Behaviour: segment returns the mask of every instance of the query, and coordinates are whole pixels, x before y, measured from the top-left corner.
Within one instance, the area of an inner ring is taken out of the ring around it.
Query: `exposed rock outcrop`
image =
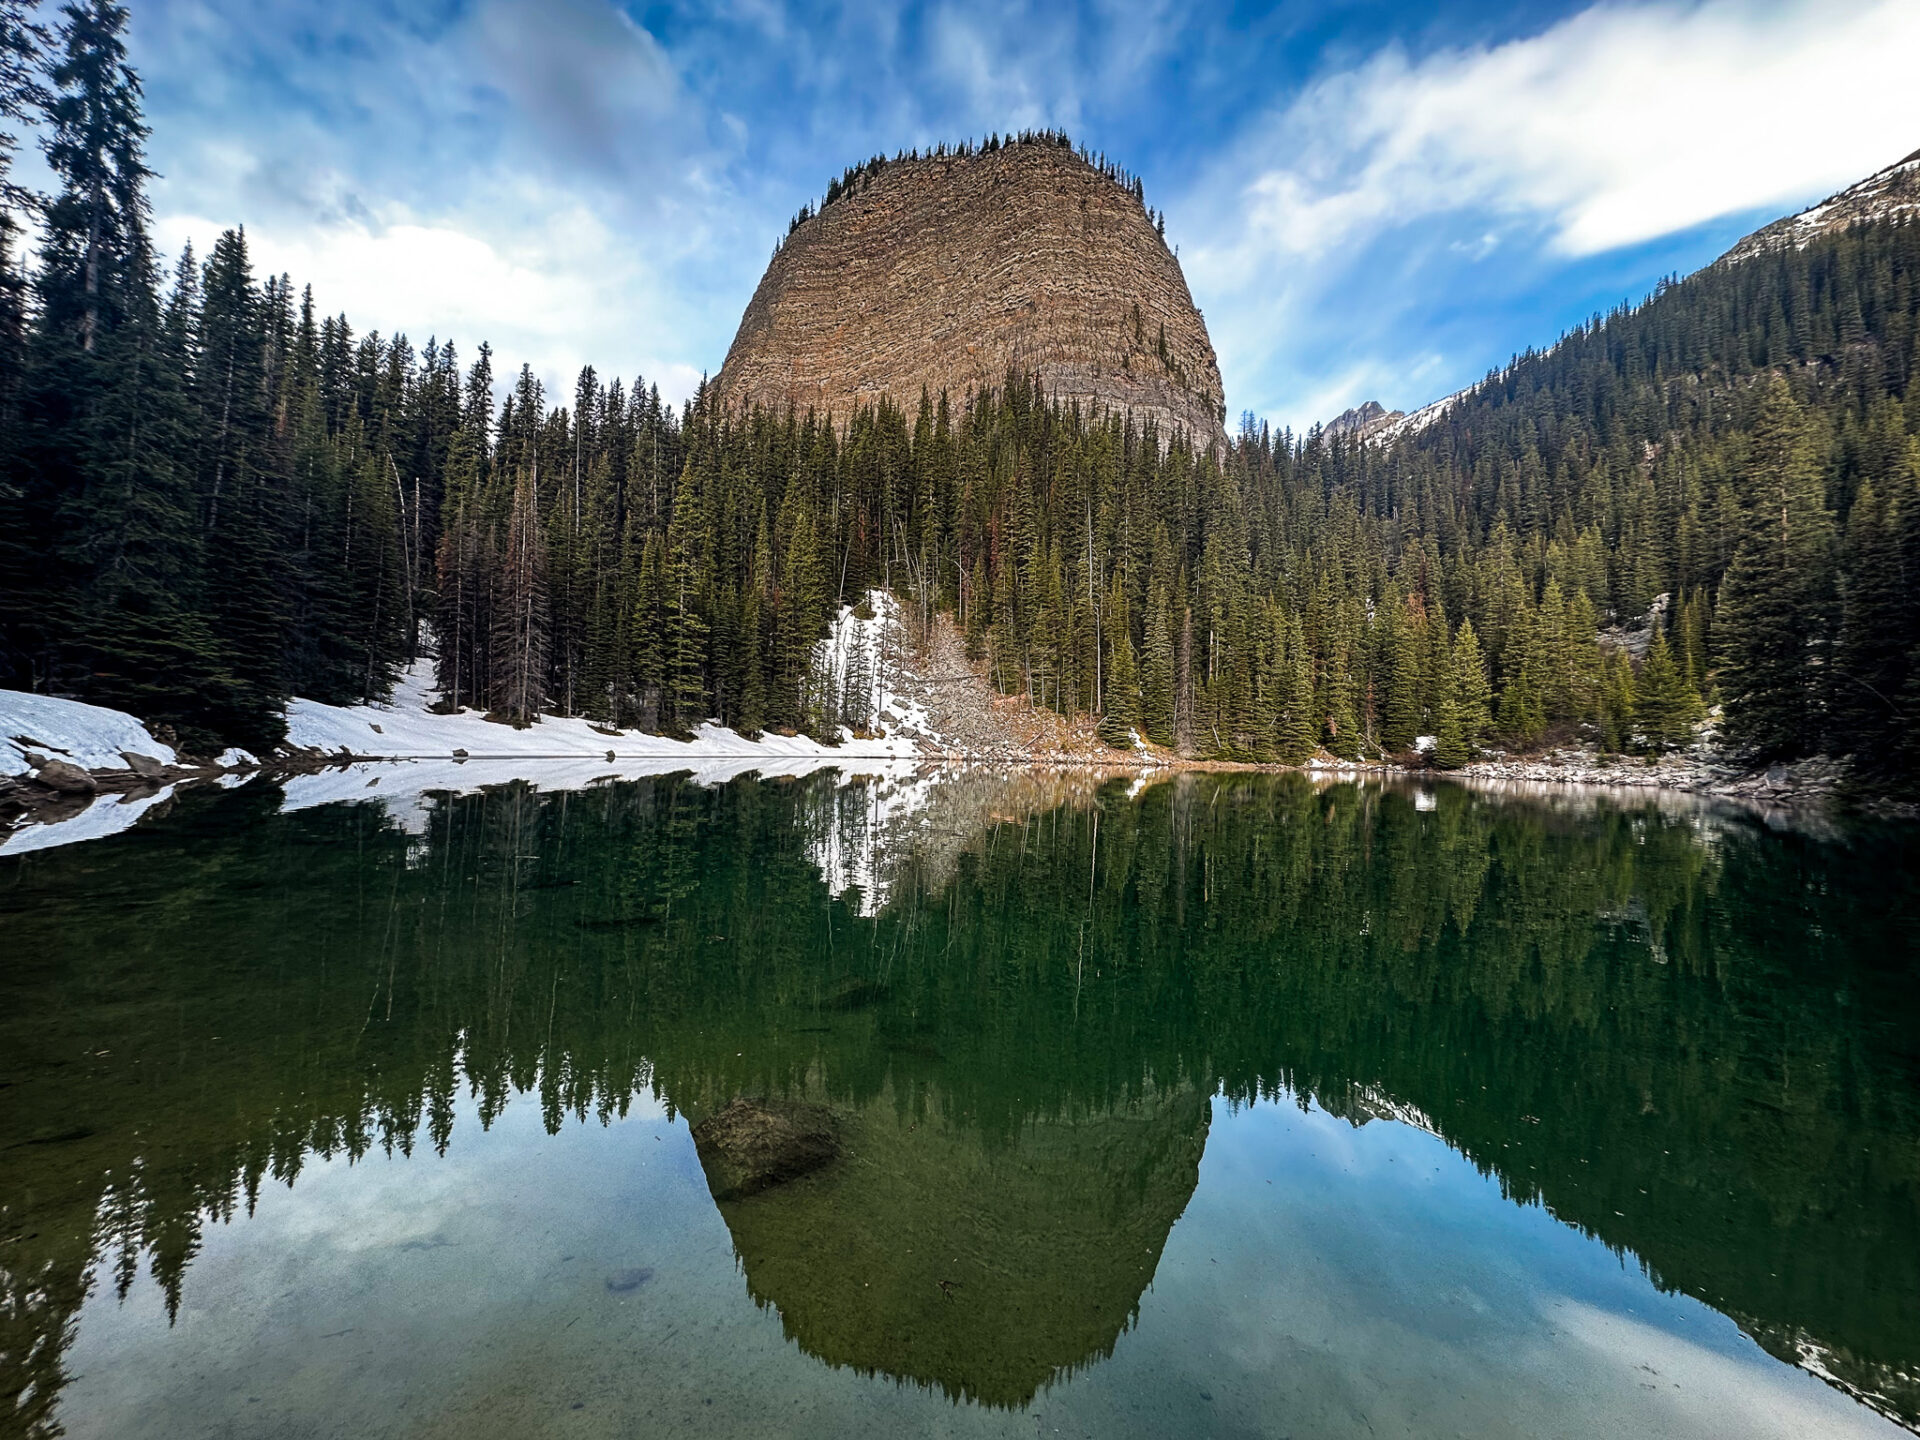
[[[35,772],[35,777],[41,784],[64,794],[92,794],[99,789],[98,783],[89,772],[69,762],[57,759],[46,759],[39,764]]]
[[[1325,425],[1324,434],[1328,439],[1344,437],[1353,442],[1364,442],[1406,417],[1402,411],[1387,411],[1379,401],[1367,401],[1361,405],[1347,410]]]
[[[1177,261],[1135,190],[1060,144],[1034,142],[985,151],[890,162],[862,177],[794,230],[777,252],[749,305],[715,386],[723,404],[830,412],[843,427],[857,407],[888,397],[912,415],[924,391],[960,404],[970,391],[1002,384],[1009,369],[1037,375],[1050,396],[1158,422],[1163,443],[1177,426],[1202,446],[1225,440],[1224,393],[1215,353]]]
[[[1920,150],[1800,213],[1774,222],[1741,240],[1715,263],[1724,264],[1739,262],[1777,250],[1802,247],[1824,235],[1841,232],[1858,223],[1899,219],[1920,220]]]

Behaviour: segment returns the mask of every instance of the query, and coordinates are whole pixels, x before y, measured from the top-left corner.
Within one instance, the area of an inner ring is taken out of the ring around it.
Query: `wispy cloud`
[[[1821,186],[1846,184],[1920,143],[1920,86],[1912,69],[1920,48],[1920,9],[1906,0],[1761,6],[1722,0],[1707,5],[1596,6],[1532,37],[1480,49],[1443,51],[1416,62],[1391,47],[1360,67],[1320,78],[1241,147],[1275,157],[1243,189],[1246,250],[1315,257],[1367,230],[1470,207],[1544,223],[1563,252],[1583,256],[1677,231],[1723,215],[1794,200]]]
[[[1717,0],[1707,4],[1596,5],[1531,36],[1414,56],[1394,41],[1359,63],[1318,75],[1288,102],[1251,124],[1175,214],[1200,240],[1186,257],[1197,288],[1227,320],[1218,334],[1228,378],[1258,391],[1263,402],[1294,409],[1300,397],[1279,394],[1272,360],[1289,343],[1279,325],[1304,320],[1330,296],[1351,298],[1358,261],[1375,289],[1392,285],[1397,268],[1432,286],[1440,251],[1461,267],[1484,265],[1504,249],[1518,249],[1525,265],[1574,262],[1771,206],[1788,207],[1849,183],[1920,145],[1920,90],[1912,63],[1920,51],[1920,7],[1907,0],[1800,0],[1764,5]],[[1364,309],[1378,316],[1391,306],[1378,294]]]
[[[1479,0],[1303,0],[1263,15],[1193,0],[649,0],[155,0],[134,14],[134,55],[148,83],[161,236],[170,243],[245,222],[263,269],[287,270],[362,328],[480,341],[566,385],[578,363],[661,378],[684,394],[719,362],[785,219],[843,166],[877,152],[1029,125],[1060,125],[1144,175],[1214,332],[1231,405],[1300,425],[1366,398],[1416,405],[1553,333],[1585,303],[1643,291],[1664,269],[1698,263],[1722,229],[1819,197],[1920,145],[1920,6],[1909,0],[1604,4],[1515,30],[1511,7]]]
[[[683,84],[669,55],[649,33],[603,0],[492,0],[433,19],[290,3],[267,25],[234,0],[202,0],[145,16],[136,33],[156,112],[156,229],[163,244],[207,246],[220,228],[245,223],[258,270],[313,284],[318,305],[367,329],[456,338],[469,356],[484,338],[508,365],[527,360],[563,394],[582,363],[631,377],[638,369],[679,399],[691,391],[715,344],[706,302],[717,287],[738,284],[758,267],[769,222],[730,203],[725,181],[737,140]]]

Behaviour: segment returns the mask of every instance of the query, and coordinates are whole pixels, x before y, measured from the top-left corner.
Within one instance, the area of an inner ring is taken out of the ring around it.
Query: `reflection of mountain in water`
[[[1015,1136],[993,1141],[934,1102],[902,1107],[900,1095],[883,1094],[841,1115],[844,1153],[834,1166],[721,1207],[754,1299],[779,1310],[787,1335],[822,1361],[938,1387],[950,1396],[1002,1406],[1023,1406],[1048,1380],[1105,1357],[1131,1321],[1172,1226],[1192,1196],[1208,1125],[1209,1101],[1190,1085],[1168,1093],[1151,1092],[1113,1110],[1032,1119]]]
[[[902,839],[860,859],[859,890],[833,900],[823,879],[822,827],[858,842],[862,795],[828,777],[701,788],[668,778],[541,796],[522,784],[434,802],[403,828],[372,806],[275,815],[271,793],[191,797],[153,830],[9,863],[0,873],[0,1081],[0,1413],[26,1432],[49,1425],[70,1327],[91,1278],[125,1284],[142,1264],[177,1298],[208,1220],[244,1209],[262,1185],[295,1182],[307,1157],[450,1143],[456,1097],[471,1086],[484,1122],[523,1091],[554,1130],[652,1090],[697,1114],[740,1093],[815,1097],[850,1118],[849,1156],[839,1169],[726,1209],[749,1283],[813,1354],[1008,1403],[1110,1344],[1189,1191],[1208,1098],[1311,1097],[1356,1121],[1417,1116],[1522,1199],[1640,1258],[1657,1280],[1728,1312],[1763,1343],[1913,1422],[1920,1412],[1920,999],[1909,958],[1919,859],[1912,830],[1863,830],[1831,843],[1637,801],[1570,810],[1438,786],[1428,810],[1396,792],[1278,777],[1186,777],[1128,799],[1122,786],[1045,792],[980,777],[888,810]],[[995,1283],[1004,1336],[940,1328],[972,1313],[968,1275],[920,1276],[894,1242],[923,1224],[948,1235],[949,1262],[1028,1254]],[[1106,1237],[1084,1286],[1033,1285],[1085,1311],[1019,1319],[1017,1286],[1048,1259]],[[851,1308],[843,1274],[863,1264],[886,1276],[884,1326]],[[833,1242],[818,1254],[788,1242],[810,1225]]]

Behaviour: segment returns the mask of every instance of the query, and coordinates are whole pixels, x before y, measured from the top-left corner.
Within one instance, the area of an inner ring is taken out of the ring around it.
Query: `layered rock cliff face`
[[[857,407],[888,396],[912,416],[924,390],[960,405],[970,391],[1002,384],[1010,367],[1038,376],[1050,397],[1132,413],[1136,422],[1157,421],[1163,443],[1177,426],[1201,447],[1224,440],[1224,397],[1216,356],[1177,262],[1134,191],[1062,145],[1023,142],[988,152],[890,162],[800,224],[775,255],[744,316],[716,385],[727,406],[829,411],[843,427]]]

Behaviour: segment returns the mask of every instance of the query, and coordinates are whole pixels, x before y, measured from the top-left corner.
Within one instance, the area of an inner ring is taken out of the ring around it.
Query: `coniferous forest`
[[[1205,757],[1282,760],[1406,752],[1428,735],[1434,764],[1563,739],[1652,753],[1688,745],[1707,706],[1723,706],[1726,746],[1750,761],[1849,753],[1864,773],[1911,785],[1920,755],[1920,225],[1878,224],[1699,272],[1512,361],[1423,427],[1371,445],[1245,424],[1225,453],[1195,454],[1183,438],[1061,408],[1019,373],[997,391],[835,416],[728,412],[703,390],[677,409],[650,384],[582,371],[567,396],[450,339],[356,330],[290,277],[255,274],[242,229],[223,234],[206,255],[157,256],[149,238],[147,138],[120,5],[77,0],[45,26],[22,0],[0,0],[0,100],[9,132],[36,124],[56,186],[41,197],[8,182],[0,225],[0,685],[77,697],[169,725],[190,750],[274,746],[291,694],[342,704],[385,695],[403,666],[430,653],[447,702],[526,724],[553,712],[678,733],[710,715],[746,732],[826,726],[806,679],[812,647],[839,606],[886,586],[918,617],[949,611],[1000,688]],[[1606,637],[1651,626],[1644,648]]]

